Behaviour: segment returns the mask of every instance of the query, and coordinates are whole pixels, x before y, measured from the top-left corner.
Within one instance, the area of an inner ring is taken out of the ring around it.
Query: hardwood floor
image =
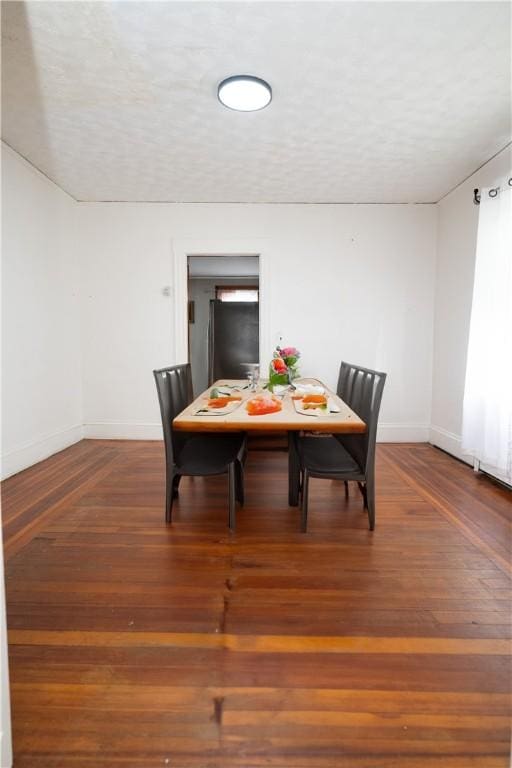
[[[251,451],[247,464],[246,506],[237,512],[237,534],[228,533],[226,478],[183,480],[172,527],[165,527],[163,516],[164,472],[161,443],[84,441],[3,483],[3,504],[15,768],[96,768],[169,766],[175,768],[504,768],[510,764],[510,570],[511,494],[429,445],[379,445],[377,455],[377,529],[370,534],[359,494],[354,487],[347,503],[340,482],[311,480],[309,533],[299,533],[299,510],[287,506],[286,453]]]

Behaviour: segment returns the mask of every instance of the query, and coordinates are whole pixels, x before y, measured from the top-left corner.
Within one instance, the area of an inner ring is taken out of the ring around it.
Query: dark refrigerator
[[[217,379],[238,379],[246,377],[246,370],[242,367],[242,363],[259,363],[259,304],[255,302],[222,302],[218,300],[210,300],[210,307],[208,337],[208,368],[209,386]]]

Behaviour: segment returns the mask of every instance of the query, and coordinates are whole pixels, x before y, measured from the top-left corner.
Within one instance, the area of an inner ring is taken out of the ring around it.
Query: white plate
[[[205,400],[205,405],[196,411],[195,411],[193,415],[198,416],[216,416],[227,415],[231,413],[239,407],[243,401],[241,400],[237,400],[229,403],[223,408],[209,408]]]
[[[301,400],[293,400],[294,406],[297,413],[304,415],[318,417],[332,413],[340,413],[341,410],[338,404],[331,397],[327,397],[327,408],[314,408],[304,409]]]
[[[302,400],[294,399],[293,401],[296,412],[302,415],[309,416],[317,417],[324,416],[328,415],[328,407],[322,408],[320,407],[316,408],[312,408],[304,409],[302,404]]]

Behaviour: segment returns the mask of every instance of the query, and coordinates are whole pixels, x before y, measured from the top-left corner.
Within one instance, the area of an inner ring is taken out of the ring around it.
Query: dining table
[[[317,379],[302,379],[294,382],[292,386],[276,395],[282,407],[276,412],[257,415],[251,415],[248,411],[248,402],[268,391],[261,386],[253,387],[245,380],[223,379],[214,383],[187,406],[173,421],[173,430],[188,432],[210,432],[221,433],[240,432],[253,433],[288,432],[289,496],[289,506],[297,506],[299,501],[299,478],[300,468],[296,437],[301,432],[324,434],[345,434],[364,433],[367,425],[346,403]],[[301,386],[310,390],[323,390],[327,400],[327,407],[304,409],[299,395]],[[227,408],[209,408],[208,403],[213,389],[240,399],[231,401]]]

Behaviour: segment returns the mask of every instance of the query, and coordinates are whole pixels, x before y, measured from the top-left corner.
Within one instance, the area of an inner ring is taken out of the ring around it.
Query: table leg
[[[289,506],[299,506],[299,493],[300,471],[299,458],[297,448],[297,439],[296,432],[290,431],[288,433],[288,464],[289,486]]]

